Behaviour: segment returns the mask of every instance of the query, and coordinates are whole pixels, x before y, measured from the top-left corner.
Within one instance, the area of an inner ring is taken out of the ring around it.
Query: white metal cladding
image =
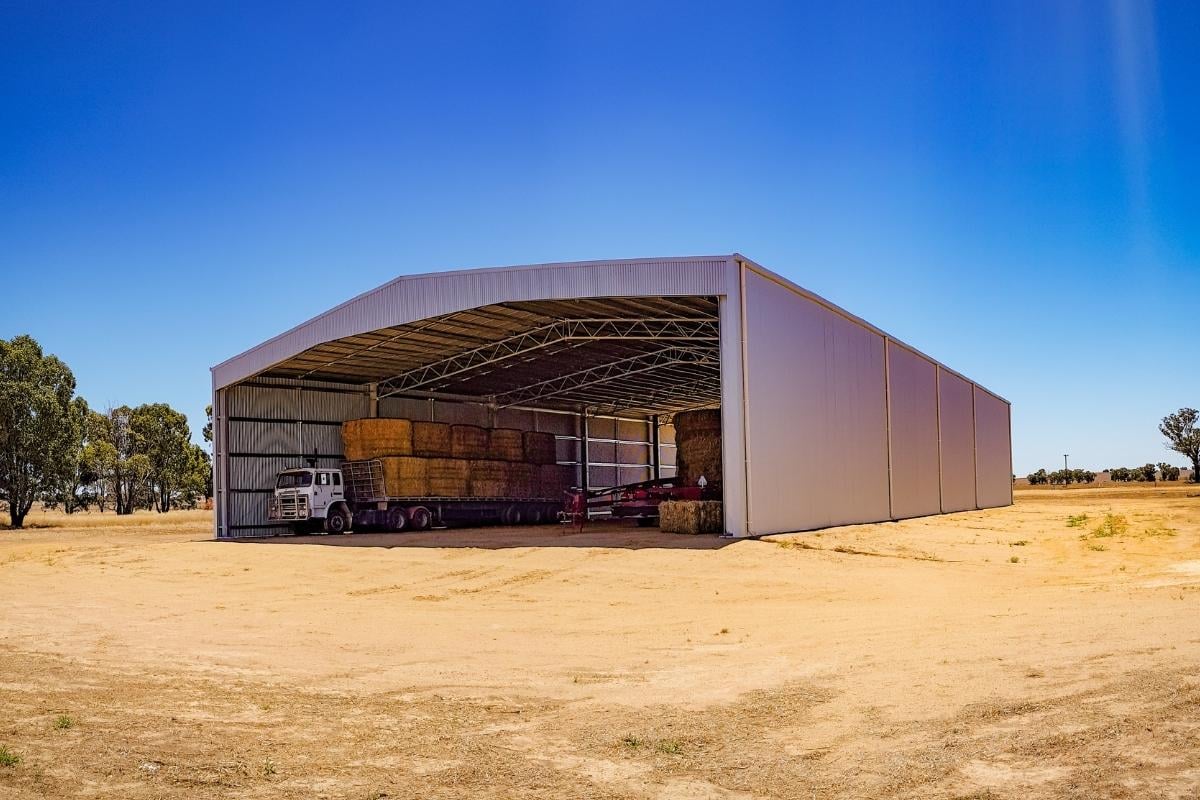
[[[771,280],[751,271],[745,280],[746,326],[747,445],[749,456],[749,515],[752,534],[821,528],[833,525],[882,520],[890,517],[887,457],[884,338]]]
[[[940,452],[942,502],[943,513],[977,509],[976,498],[974,451],[975,443],[972,383],[947,371],[939,369],[939,390]]]
[[[974,396],[975,402],[975,433],[977,504],[981,509],[1009,505],[1012,501],[1012,484],[1009,405],[980,388],[976,387]]]
[[[721,256],[565,263],[437,273],[402,277],[357,297],[301,325],[213,368],[213,386],[218,389],[237,383],[311,347],[332,340],[441,315],[504,302],[605,297],[724,295],[734,256]]]
[[[940,513],[940,478],[938,446],[937,389],[937,364],[889,339],[888,346],[888,381],[890,466],[892,479],[892,516],[897,519]]]

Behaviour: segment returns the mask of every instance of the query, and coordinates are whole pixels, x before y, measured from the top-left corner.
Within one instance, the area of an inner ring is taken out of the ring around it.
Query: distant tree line
[[[164,513],[173,509],[197,507],[212,495],[211,457],[204,448],[191,442],[191,432],[185,415],[162,403],[93,410],[83,398],[75,395],[75,375],[58,357],[45,354],[37,341],[27,335],[0,341],[0,502],[6,505],[13,528],[22,528],[27,515],[37,502],[72,513],[93,507],[130,515],[137,509],[152,509]]]
[[[1079,469],[1066,469],[1049,472],[1043,468],[1027,476],[1028,482],[1032,485],[1040,485],[1044,484],[1061,485],[1076,483],[1093,483],[1097,477],[1095,472]]]

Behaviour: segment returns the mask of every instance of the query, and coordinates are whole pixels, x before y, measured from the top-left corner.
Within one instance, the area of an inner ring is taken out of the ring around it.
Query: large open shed
[[[399,417],[553,432],[560,464],[574,464],[579,485],[608,486],[674,474],[673,413],[689,409],[721,408],[725,529],[730,536],[760,535],[1000,506],[1012,503],[1009,402],[853,315],[743,257],[736,255],[563,263],[437,273],[400,277],[213,367],[215,533],[220,539],[279,533],[265,518],[275,474],[314,456],[320,466],[336,467],[342,459],[341,422],[364,417]]]

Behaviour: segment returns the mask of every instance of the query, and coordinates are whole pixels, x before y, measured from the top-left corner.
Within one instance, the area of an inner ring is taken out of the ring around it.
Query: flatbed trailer
[[[351,517],[353,528],[370,528],[395,531],[410,529],[416,530],[457,525],[503,524],[508,525],[549,523],[557,521],[564,504],[564,498],[537,497],[533,498],[458,496],[391,496],[386,493],[382,463],[377,459],[343,462],[341,471],[344,477],[346,505]]]

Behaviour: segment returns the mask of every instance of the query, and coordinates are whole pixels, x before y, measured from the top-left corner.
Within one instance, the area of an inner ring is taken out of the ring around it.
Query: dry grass
[[[172,528],[193,527],[200,523],[211,527],[213,511],[208,510],[175,510],[165,514],[144,510],[140,510],[131,515],[118,515],[112,512],[87,511],[68,514],[58,511],[35,510],[28,515],[25,521],[25,529],[70,529],[108,531],[142,528]]]
[[[734,543],[613,526],[578,535],[552,529],[355,536],[245,545],[210,543],[207,515],[142,515],[73,529],[56,527],[0,536],[0,764],[0,797],[245,798],[804,798],[1127,798],[1192,796],[1200,773],[1200,688],[1193,605],[1200,596],[1200,502],[1183,490],[1137,494],[1022,492],[1012,508]]]

